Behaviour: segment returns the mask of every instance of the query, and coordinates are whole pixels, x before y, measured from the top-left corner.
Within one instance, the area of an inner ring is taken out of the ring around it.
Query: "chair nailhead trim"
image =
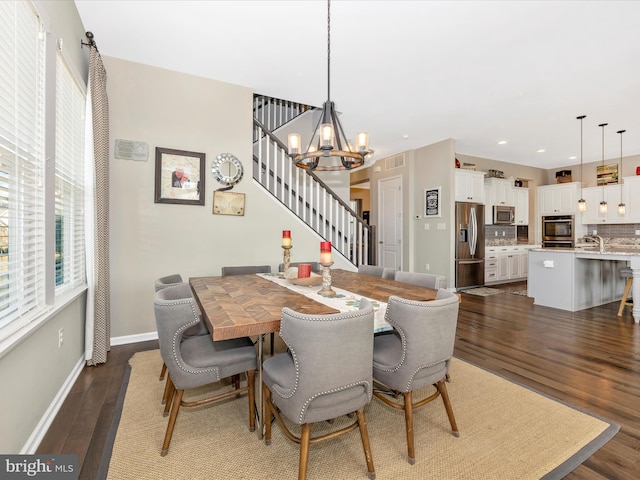
[[[303,405],[300,414],[299,419],[299,423],[302,423],[306,410],[311,402],[311,401],[320,396],[327,394],[334,393],[352,388],[359,385],[364,385],[366,389],[369,394],[369,398],[371,398],[371,385],[369,381],[363,380],[364,381],[355,382],[341,387],[318,393],[308,399]]]
[[[186,324],[179,328],[174,334],[172,340],[172,354],[175,362],[178,367],[185,372],[191,374],[205,374],[215,372],[217,381],[221,380],[220,376],[219,367],[214,367],[205,369],[193,370],[181,361],[181,356],[179,356],[177,352],[183,332],[192,326],[196,325],[200,320],[196,310],[192,299],[184,299],[160,305],[161,306],[171,306],[183,304],[187,304],[191,307],[192,313],[194,317],[194,321]]]

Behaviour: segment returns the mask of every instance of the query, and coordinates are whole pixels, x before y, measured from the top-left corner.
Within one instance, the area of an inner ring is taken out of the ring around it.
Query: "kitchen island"
[[[531,249],[529,253],[528,280],[528,297],[534,297],[534,304],[572,311],[576,311],[620,300],[623,292],[625,280],[620,274],[620,269],[630,266],[633,271],[632,297],[640,300],[640,249],[629,247],[612,247],[601,252],[595,248],[578,248],[574,249],[548,248]],[[635,323],[640,323],[640,301],[635,301],[633,308],[633,316]]]

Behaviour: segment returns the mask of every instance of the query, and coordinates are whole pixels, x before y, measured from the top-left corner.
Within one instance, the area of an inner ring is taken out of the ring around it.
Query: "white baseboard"
[[[34,454],[52,423],[70,391],[85,365],[84,353],[78,361],[72,370],[49,406],[43,415],[28,439],[21,449],[20,454]]]
[[[112,346],[117,345],[121,345],[141,342],[158,339],[158,335],[157,331],[139,334],[116,337],[112,337],[110,340]]]

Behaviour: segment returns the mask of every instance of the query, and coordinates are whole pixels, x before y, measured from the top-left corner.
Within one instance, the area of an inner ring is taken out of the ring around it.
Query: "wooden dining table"
[[[340,313],[335,309],[260,276],[256,274],[226,276],[194,277],[189,279],[190,286],[214,341],[251,336],[258,336],[258,386],[259,426],[258,431],[261,438],[263,433],[262,412],[262,378],[263,338],[265,334],[279,331],[282,308],[287,307],[302,313],[319,315]],[[348,291],[352,294],[387,303],[390,296],[396,296],[412,300],[427,301],[435,299],[437,291],[423,287],[339,269],[331,269],[332,286]]]

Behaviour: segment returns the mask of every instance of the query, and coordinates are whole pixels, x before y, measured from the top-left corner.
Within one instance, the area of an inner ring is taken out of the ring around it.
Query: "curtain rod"
[[[94,35],[92,32],[88,31],[85,34],[88,40],[87,44],[81,40],[81,49],[83,45],[84,46],[94,47],[97,49],[96,43],[95,43],[94,39]]]

